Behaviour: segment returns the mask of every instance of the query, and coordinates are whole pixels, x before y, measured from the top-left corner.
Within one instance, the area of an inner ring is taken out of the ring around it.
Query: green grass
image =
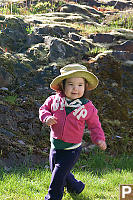
[[[17,99],[17,95],[13,96],[7,96],[3,99],[6,99],[4,100],[12,104],[13,106],[15,104]]]
[[[61,1],[55,1],[57,0],[51,1],[53,0],[49,1],[41,2],[37,1],[39,2],[36,1],[36,4],[31,3],[28,7],[24,4],[26,3],[20,3],[19,1],[15,3],[15,2],[11,4],[12,1],[8,0],[8,4],[6,5],[5,5],[0,2],[0,14],[9,15],[11,14],[16,15],[25,15],[38,14],[51,12],[56,11],[57,7],[62,5],[64,3]]]
[[[65,191],[64,193],[63,200],[103,200],[101,199],[110,200],[115,200],[119,199],[119,184],[133,184],[133,157],[127,156],[122,156],[118,158],[111,156],[106,153],[99,152],[95,152],[88,155],[82,153],[79,161],[73,170],[73,172],[76,178],[83,181],[86,185],[85,189],[80,195],[70,194]],[[46,168],[42,167],[37,167],[33,169],[27,168],[29,167],[24,167],[15,168],[7,172],[3,169],[0,169],[0,200],[8,199],[9,200],[39,200],[44,199],[44,197],[47,193],[50,181],[51,175],[50,170]]]

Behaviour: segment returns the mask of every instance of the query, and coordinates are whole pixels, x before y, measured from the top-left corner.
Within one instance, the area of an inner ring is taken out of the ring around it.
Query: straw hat
[[[60,69],[60,71],[61,75],[57,76],[52,82],[51,81],[50,88],[56,91],[60,91],[62,81],[65,79],[70,78],[78,77],[86,79],[87,83],[88,81],[88,86],[87,90],[92,90],[96,88],[99,82],[98,79],[93,73],[89,72],[85,66],[78,64],[69,64]]]

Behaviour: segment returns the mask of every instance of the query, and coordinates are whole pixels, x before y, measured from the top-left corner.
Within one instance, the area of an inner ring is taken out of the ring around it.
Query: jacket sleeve
[[[90,136],[93,143],[98,144],[96,143],[100,140],[106,141],[105,140],[104,132],[101,126],[101,124],[99,120],[98,114],[96,113],[98,113],[97,109],[93,106],[90,110],[89,113],[89,117],[86,121],[86,122],[88,126],[89,132],[90,130]]]
[[[39,109],[39,118],[42,123],[45,123],[46,119],[50,116],[52,116],[51,109],[52,97],[50,97],[52,96],[48,97],[44,103]]]

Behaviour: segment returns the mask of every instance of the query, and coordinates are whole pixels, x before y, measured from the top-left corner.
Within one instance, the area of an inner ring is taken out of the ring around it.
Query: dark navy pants
[[[74,176],[70,171],[73,167],[77,161],[79,157],[82,148],[81,146],[77,148],[70,150],[63,150],[51,149],[50,152],[49,160],[50,164],[50,167],[52,174],[51,182],[49,188],[48,193],[45,197],[45,200],[61,200],[63,196],[64,188],[66,185],[68,192],[74,192],[78,194],[83,190],[85,185],[82,182],[75,179]]]

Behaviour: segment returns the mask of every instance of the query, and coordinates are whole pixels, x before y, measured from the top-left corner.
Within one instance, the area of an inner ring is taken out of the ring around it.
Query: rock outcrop
[[[59,74],[59,69],[66,64],[76,62],[86,65],[89,70],[93,72],[99,77],[100,83],[97,89],[90,93],[89,97],[98,109],[100,118],[106,135],[108,146],[108,151],[114,154],[125,152],[132,153],[133,113],[132,95],[133,71],[133,31],[130,29],[117,28],[107,33],[103,33],[89,34],[85,35],[81,33],[79,28],[72,24],[77,22],[79,26],[91,25],[101,27],[107,23],[106,18],[107,14],[94,8],[93,2],[98,3],[94,6],[99,6],[100,1],[90,1],[84,5],[74,4],[65,4],[60,8],[60,12],[43,14],[42,15],[26,16],[20,18],[15,16],[0,16],[0,24],[1,28],[0,37],[0,125],[0,144],[1,158],[0,165],[5,166],[9,166],[15,163],[29,162],[29,160],[38,164],[44,162],[48,155],[49,141],[49,129],[41,124],[38,118],[38,109],[49,95],[54,92],[48,87],[52,79]],[[93,49],[104,48],[107,50],[102,53],[94,52]],[[91,142],[84,137],[85,145]],[[89,133],[86,128],[85,136]],[[130,5],[128,1],[126,5]]]

